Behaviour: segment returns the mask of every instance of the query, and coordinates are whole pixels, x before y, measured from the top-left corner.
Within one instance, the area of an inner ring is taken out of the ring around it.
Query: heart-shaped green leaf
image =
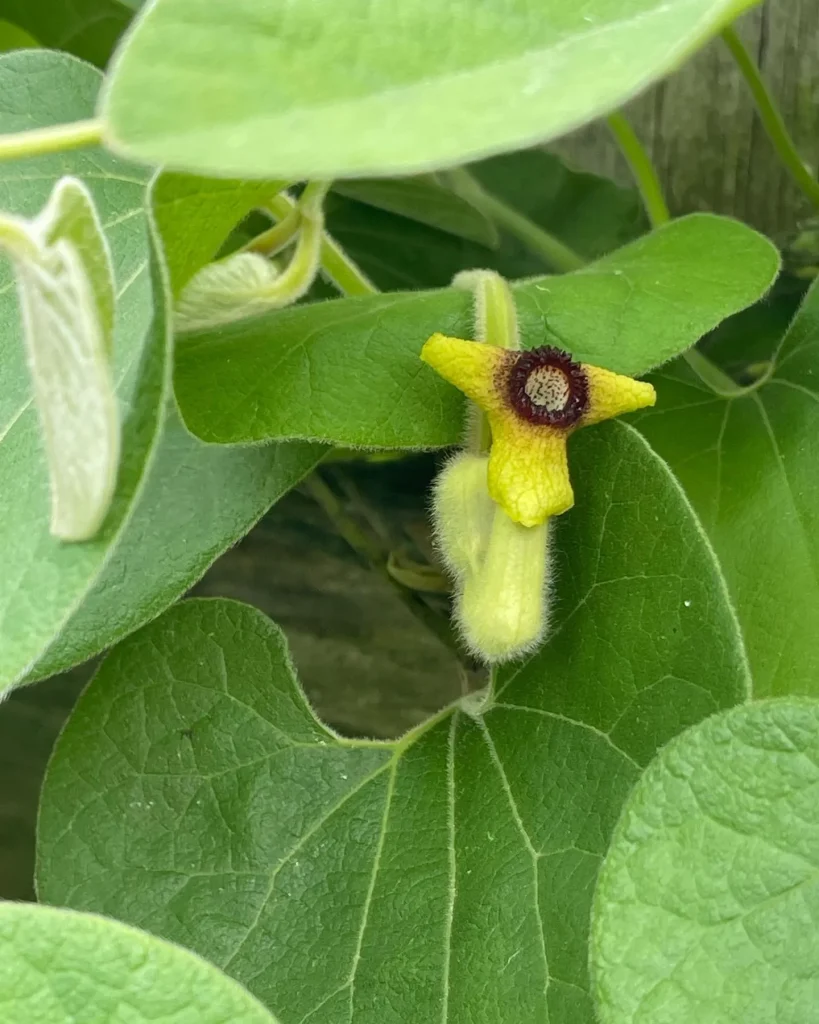
[[[3,1021],[30,1024],[64,1024],[80,1020],[85,1024],[229,1024],[276,1024],[268,1012],[233,980],[188,951],[105,917],[27,904],[0,904],[0,999]]]
[[[0,690],[20,677],[57,636],[103,568],[129,520],[155,446],[168,390],[164,289],[156,274],[148,274],[151,244],[146,203],[145,173],[94,149],[2,164],[4,204],[9,213],[28,218],[43,206],[55,182],[68,172],[83,182],[94,199],[113,259],[117,300],[112,367],[122,425],[121,464],[111,510],[93,542],[65,545],[49,534],[48,471],[27,368],[11,268],[5,260],[0,268],[0,362],[3,384],[0,394],[0,541],[4,563],[0,579]],[[87,117],[91,111],[100,73],[72,58],[46,51],[22,51],[0,56],[0,85],[5,95],[0,130],[6,131]]]
[[[576,437],[572,455],[579,504],[557,526],[556,602],[552,639],[537,654],[501,673],[494,705],[449,708],[395,744],[340,739],[315,721],[300,692],[280,631],[256,610],[227,601],[186,601],[112,652],[77,705],[55,749],[42,796],[38,840],[40,897],[46,901],[110,913],[195,949],[241,980],[287,1023],[309,1020],[369,1022],[446,1019],[459,1024],[490,1017],[499,1024],[550,1018],[556,1024],[591,1019],[587,971],[587,924],[593,881],[621,806],[641,769],[660,744],[703,716],[744,698],[747,682],[740,640],[713,557],[675,481],[634,430],[611,424]]]
[[[640,428],[676,473],[699,514],[720,559],[745,635],[757,696],[819,692],[819,412],[819,287],[814,285],[772,360],[771,372],[748,390],[727,398],[715,394],[685,365],[675,364],[657,376],[658,411],[639,419]]]
[[[710,718],[671,742],[648,768],[628,800],[601,872],[595,899],[592,951],[598,1014],[605,1024],[805,1024],[815,1018],[819,993],[819,702],[790,699],[751,704]]]
[[[186,425],[203,440],[230,443],[276,438],[308,438],[348,445],[395,447],[433,447],[456,443],[463,430],[462,396],[419,361],[419,351],[434,331],[468,338],[472,332],[470,297],[458,289],[432,293],[394,294],[319,303],[286,310],[223,329],[187,336],[178,353],[176,393]],[[582,360],[637,376],[684,350],[725,317],[755,301],[769,287],[778,270],[778,254],[766,239],[738,222],[709,215],[696,215],[673,222],[575,273],[527,281],[515,287],[522,340],[527,347],[553,342]]]
[[[680,63],[689,52],[748,7],[754,0],[555,0],[545,9],[535,0],[486,0],[478,7],[423,0],[373,4],[366,0],[339,0],[331,6],[316,6],[314,0],[291,0],[285,10],[264,0],[248,0],[238,9],[231,0],[157,0],[145,10],[118,57],[102,108],[109,143],[140,159],[203,172],[305,179],[397,174],[443,166],[555,137],[618,106]]]

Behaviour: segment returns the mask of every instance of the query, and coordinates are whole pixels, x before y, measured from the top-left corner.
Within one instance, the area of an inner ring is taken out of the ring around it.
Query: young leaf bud
[[[206,329],[258,314],[291,301],[290,294],[282,294],[279,285],[281,275],[277,267],[263,256],[254,253],[240,252],[206,266],[197,273],[183,290],[177,302],[175,313],[175,327],[180,331]]]

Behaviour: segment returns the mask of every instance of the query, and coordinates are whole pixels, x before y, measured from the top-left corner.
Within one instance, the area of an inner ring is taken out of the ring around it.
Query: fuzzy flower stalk
[[[478,342],[434,334],[424,345],[420,357],[473,401],[466,451],[459,452],[443,469],[434,489],[433,516],[439,552],[455,583],[455,612],[464,640],[473,653],[490,664],[513,659],[536,647],[543,640],[548,622],[550,520],[574,505],[567,458],[567,439],[577,429],[654,404],[656,396],[652,385],[603,369],[574,361],[569,354],[550,345],[521,351],[513,296],[506,282],[492,271],[471,271],[456,278],[454,284],[474,291]]]

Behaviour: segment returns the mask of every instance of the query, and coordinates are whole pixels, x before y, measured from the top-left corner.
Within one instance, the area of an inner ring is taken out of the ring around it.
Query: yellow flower
[[[493,436],[488,468],[488,492],[512,520],[526,527],[536,526],[572,507],[574,498],[569,476],[566,452],[567,437],[576,429],[654,404],[657,397],[652,385],[596,367],[574,362],[565,352],[548,346],[519,352],[435,333],[424,345],[420,357],[485,410]]]

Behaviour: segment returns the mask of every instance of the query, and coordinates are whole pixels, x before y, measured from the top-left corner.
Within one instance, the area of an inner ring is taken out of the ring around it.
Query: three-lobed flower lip
[[[513,521],[529,527],[540,525],[551,516],[567,511],[574,503],[566,451],[566,442],[573,430],[655,404],[656,394],[652,385],[601,368],[573,361],[566,352],[549,347],[519,352],[435,333],[424,345],[420,357],[485,411],[491,428],[492,440],[488,469],[489,494]]]

